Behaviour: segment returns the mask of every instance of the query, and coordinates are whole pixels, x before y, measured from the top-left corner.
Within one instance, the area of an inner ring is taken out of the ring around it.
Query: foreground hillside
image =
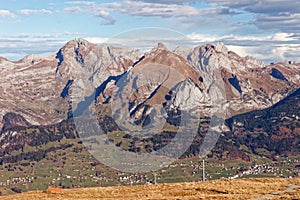
[[[300,178],[286,179],[265,178],[263,179],[246,179],[224,180],[190,183],[160,184],[152,185],[129,186],[90,188],[61,190],[56,188],[46,191],[37,191],[1,197],[1,200],[10,199],[32,199],[30,200],[39,199],[177,199],[181,198],[186,199],[300,199]]]

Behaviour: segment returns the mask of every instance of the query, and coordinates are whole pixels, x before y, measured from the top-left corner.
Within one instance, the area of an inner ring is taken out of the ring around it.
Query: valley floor
[[[250,179],[216,180],[204,182],[178,183],[149,185],[129,186],[99,187],[92,188],[70,189],[61,190],[56,188],[46,191],[34,191],[18,194],[0,197],[0,200],[19,200],[28,199],[32,200],[49,199],[83,199],[87,200],[92,199],[219,199],[254,199],[300,199],[300,178],[248,178]]]

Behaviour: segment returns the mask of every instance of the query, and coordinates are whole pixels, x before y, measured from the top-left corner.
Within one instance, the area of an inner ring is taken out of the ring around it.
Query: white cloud
[[[22,9],[24,10],[20,10],[19,13],[23,15],[27,15],[40,14],[52,14],[52,11],[51,10],[41,9],[37,10],[31,9]]]
[[[85,9],[80,8],[82,7],[77,6],[75,7],[68,7],[64,9],[65,11],[71,14],[80,13],[86,12],[83,10]]]
[[[71,37],[83,37],[87,35],[85,33],[75,32],[63,32],[65,33],[53,34],[32,34],[22,33],[15,35],[4,36],[0,36],[0,40],[10,40],[8,39],[15,40],[25,40],[31,41],[43,39],[65,39]]]
[[[80,13],[84,13],[91,14],[95,16],[103,19],[103,24],[106,25],[112,25],[115,23],[115,19],[111,16],[108,10],[108,9],[95,5],[97,4],[83,2],[81,1],[77,1],[75,2],[68,2],[71,3],[73,5],[78,5],[80,6],[66,7],[64,10],[68,13],[73,14]],[[84,4],[81,4],[82,3]]]
[[[6,10],[0,10],[0,17],[14,17],[15,16],[14,13],[10,12],[12,11]]]
[[[215,35],[203,34],[199,34],[193,33],[188,35],[187,36],[187,37],[194,41],[196,43],[207,43],[219,41],[229,36],[221,36]]]
[[[8,39],[0,39],[0,56],[6,57],[7,59],[12,60],[17,60],[22,58],[26,55],[31,54],[38,54],[51,53],[56,51],[63,46],[66,41],[64,40],[41,40],[43,39],[31,41],[24,39],[26,40],[22,40],[14,39],[16,40]]]
[[[228,49],[237,53],[241,56],[245,56],[249,55],[258,59],[263,60],[267,63],[273,62],[286,61],[292,60],[293,61],[300,62],[298,55],[300,54],[300,45],[286,44],[282,45],[277,45],[267,46],[263,45],[259,46],[246,46],[226,45]]]
[[[221,6],[226,7],[232,9],[243,10],[249,13],[254,15],[254,19],[252,24],[262,30],[288,32],[294,33],[299,32],[300,26],[300,1],[290,0],[254,0],[250,1],[246,0],[235,1],[229,0],[206,0],[206,2],[210,3],[214,6]]]
[[[150,16],[171,17],[179,17],[196,16],[204,12],[207,13],[208,9],[203,9],[201,10],[190,6],[171,4],[167,5],[165,4],[155,3],[151,3],[139,1],[120,1],[122,2],[117,2],[109,4],[103,5],[107,7],[106,8],[116,12],[120,12],[126,14],[134,15],[139,16]]]
[[[152,3],[156,3],[167,4],[183,4],[189,2],[193,2],[197,0],[137,0],[135,1],[140,1]]]
[[[95,13],[93,14],[97,17],[101,17],[100,18],[104,19],[103,25],[104,24],[105,25],[112,25],[114,24],[116,20],[111,16],[110,16],[109,12],[108,12],[104,10],[99,10]]]
[[[274,41],[294,41],[298,39],[292,37],[295,35],[292,33],[275,33],[275,34],[271,36],[271,40]]]
[[[66,4],[73,6],[65,9],[72,13],[82,12],[87,13],[92,13],[107,22],[104,24],[114,24],[115,20],[110,16],[112,12],[122,13],[134,16],[156,17],[171,18],[175,17],[180,18],[180,25],[192,27],[199,24],[202,25],[208,24],[208,26],[216,25],[216,27],[221,26],[223,22],[231,27],[238,27],[242,22],[246,27],[257,26],[260,30],[286,32],[294,33],[299,31],[300,27],[300,1],[290,0],[252,0],[254,1],[244,0],[235,1],[229,0],[124,0],[107,3],[98,3],[91,1],[71,1]],[[240,21],[235,21],[230,18],[224,19],[224,16],[236,16],[241,14],[246,16]],[[198,8],[192,6],[191,2],[199,2],[207,6],[204,8]],[[217,22],[223,20],[224,21],[219,23]],[[104,11],[106,15],[102,15]]]
[[[69,1],[71,2],[67,2],[67,4],[74,5],[92,5],[97,4],[95,2],[87,1]]]
[[[275,33],[270,35],[252,36],[231,35],[226,35],[222,36],[205,34],[199,34],[193,33],[186,36],[193,40],[199,42],[215,42],[223,40],[224,41],[237,41],[262,42],[272,42],[270,41],[277,42],[282,42],[293,41],[297,41],[297,39],[295,38],[293,33],[286,33],[282,32],[284,33]]]
[[[77,13],[84,13],[93,15],[101,18],[107,22],[107,24],[113,24],[115,21],[111,14],[112,12],[125,14],[133,16],[157,17],[168,18],[185,18],[199,16],[205,16],[226,15],[230,15],[231,11],[227,9],[221,8],[196,8],[188,5],[170,4],[166,4],[154,2],[149,2],[129,0],[125,0],[123,1],[114,2],[108,3],[100,3],[81,1],[74,1],[67,3],[72,6],[63,9],[67,12],[72,14]]]
[[[106,42],[110,39],[109,38],[95,37],[86,37],[88,38],[84,38],[91,43],[97,44],[101,44]]]
[[[258,14],[256,15],[256,19],[254,23],[256,26],[263,30],[273,30],[278,31],[278,30],[282,31],[291,32],[296,33],[294,32],[299,32],[300,26],[300,13],[293,13],[295,14],[288,13],[290,14],[272,15],[262,14]]]

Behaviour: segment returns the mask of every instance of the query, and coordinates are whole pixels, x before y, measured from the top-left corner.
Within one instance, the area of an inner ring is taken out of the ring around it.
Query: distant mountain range
[[[133,82],[138,86],[133,86],[127,109],[131,120],[135,125],[146,126],[151,122],[153,111],[153,106],[157,105],[167,111],[167,122],[172,128],[161,130],[164,140],[157,138],[146,141],[144,146],[138,148],[138,143],[129,137],[123,137],[131,142],[129,146],[121,145],[122,141],[115,141],[118,146],[130,151],[152,151],[159,148],[174,136],[173,132],[179,125],[174,113],[187,112],[205,119],[213,112],[217,112],[222,107],[224,111],[221,116],[226,120],[226,125],[218,143],[214,150],[214,154],[227,149],[228,154],[220,153],[218,158],[242,158],[247,160],[250,154],[255,154],[272,157],[276,155],[290,155],[299,153],[300,130],[299,113],[300,63],[287,63],[283,62],[267,65],[251,57],[240,57],[237,53],[230,51],[221,43],[214,45],[207,44],[190,49],[179,47],[174,50],[169,50],[161,42],[149,52],[144,53],[139,50],[92,44],[82,39],[77,39],[69,42],[57,52],[44,56],[30,55],[16,62],[12,62],[4,58],[0,58],[0,72],[2,76],[0,80],[0,117],[2,121],[0,125],[0,152],[4,155],[11,150],[23,148],[27,145],[33,146],[45,144],[50,141],[57,141],[64,137],[71,138],[78,137],[72,119],[73,115],[76,110],[71,103],[85,101],[91,96],[95,95],[95,101],[101,127],[108,132],[119,131],[119,126],[113,121],[109,105],[113,102],[115,92],[125,85],[120,85],[118,81],[122,79],[128,82]],[[201,140],[203,134],[200,130],[198,135],[190,148],[185,155],[197,154],[197,145]],[[78,88],[85,88],[78,93]]]

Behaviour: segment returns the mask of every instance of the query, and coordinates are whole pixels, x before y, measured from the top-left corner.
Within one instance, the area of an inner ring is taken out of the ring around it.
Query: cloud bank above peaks
[[[232,9],[236,9],[243,10],[254,15],[254,20],[252,23],[257,27],[262,30],[270,30],[286,32],[299,32],[300,24],[300,1],[288,0],[255,0],[251,1],[245,0],[238,1],[224,0],[206,0],[213,5],[218,6],[223,6]]]
[[[251,0],[253,1],[245,0],[234,1],[230,0],[161,0],[163,1],[155,0],[137,0],[136,3],[141,2],[158,3],[168,5],[186,5],[197,2],[203,4],[207,3],[211,8],[217,8],[229,11],[230,15],[238,15],[243,12],[253,15],[253,19],[249,20],[249,24],[251,24],[262,30],[273,30],[285,32],[292,32],[299,31],[300,25],[300,1],[290,0]]]
[[[213,15],[217,15],[232,14],[222,8],[197,8],[192,6],[186,5],[182,5],[179,1],[175,3],[167,4],[163,1],[143,1],[127,0],[123,0],[125,1],[120,1],[108,3],[99,3],[87,1],[74,1],[68,2],[69,6],[64,9],[66,12],[74,14],[79,13],[93,14],[93,15],[101,18],[108,22],[104,24],[112,25],[116,20],[112,17],[112,13],[119,13],[128,15],[133,16],[150,17],[173,18],[184,18],[200,16]]]

